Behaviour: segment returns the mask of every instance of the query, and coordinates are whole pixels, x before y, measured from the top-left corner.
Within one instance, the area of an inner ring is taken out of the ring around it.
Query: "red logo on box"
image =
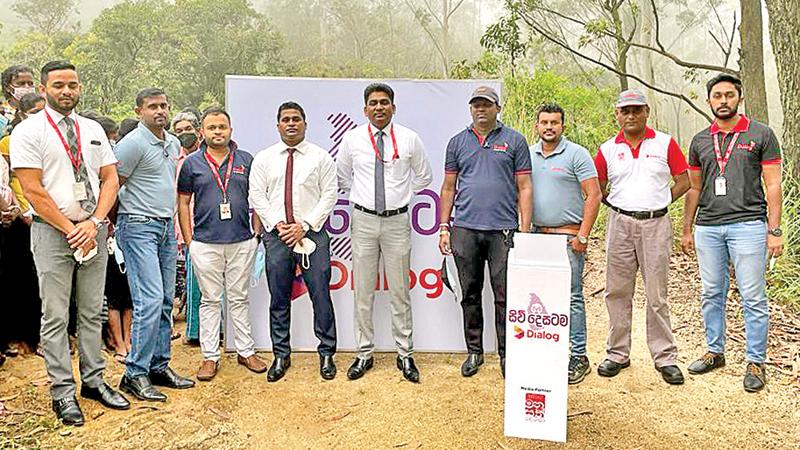
[[[546,398],[545,394],[525,393],[525,408],[526,420],[531,421],[543,422],[545,418]]]

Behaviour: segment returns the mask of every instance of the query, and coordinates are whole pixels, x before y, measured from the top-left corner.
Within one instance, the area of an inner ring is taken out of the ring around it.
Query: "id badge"
[[[727,192],[726,185],[726,180],[724,177],[720,176],[715,178],[714,184],[715,188],[715,195],[718,196],[726,196]]]
[[[230,220],[232,217],[231,208],[230,203],[222,203],[219,205],[220,209],[220,219],[223,220]]]
[[[88,196],[85,184],[84,182],[76,182],[72,185],[74,197],[76,201],[84,201],[88,199]]]

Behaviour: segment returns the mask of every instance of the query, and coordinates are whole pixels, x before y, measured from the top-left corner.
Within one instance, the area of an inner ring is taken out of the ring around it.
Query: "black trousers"
[[[31,249],[31,235],[30,226],[26,225],[21,219],[17,219],[7,228],[3,229],[0,239],[0,259],[2,278],[0,282],[3,287],[0,327],[4,336],[0,341],[13,342],[23,342],[35,350],[39,342],[41,324],[42,304],[39,295],[38,279]]]
[[[290,337],[291,303],[292,290],[297,266],[301,263],[301,256],[295,253],[278,237],[277,229],[265,234],[264,241],[266,252],[266,274],[271,298],[270,311],[270,328],[274,356],[285,357],[291,353]],[[330,292],[331,267],[330,259],[329,237],[324,229],[319,232],[309,230],[305,236],[316,243],[316,249],[309,257],[309,269],[302,269],[302,275],[312,303],[315,336],[319,339],[318,351],[320,355],[329,356],[336,352],[337,338],[334,310]]]
[[[488,262],[495,307],[495,323],[499,357],[505,358],[505,325],[506,303],[507,269],[508,252],[513,245],[513,230],[482,231],[458,227],[453,227],[451,234],[451,245],[462,290],[462,305],[466,345],[469,353],[483,353],[483,329],[482,292],[484,284],[484,269]]]

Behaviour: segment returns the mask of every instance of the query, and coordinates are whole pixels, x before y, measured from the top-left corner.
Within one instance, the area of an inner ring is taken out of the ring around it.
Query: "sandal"
[[[180,332],[174,332],[171,336],[171,340],[175,340],[180,338],[182,337],[182,333]]]
[[[127,356],[124,354],[118,352],[114,354],[114,360],[118,363],[125,365],[125,361]]]

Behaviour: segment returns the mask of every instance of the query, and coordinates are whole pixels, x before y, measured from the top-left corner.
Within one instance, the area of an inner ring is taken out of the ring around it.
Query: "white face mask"
[[[35,88],[31,86],[32,87],[26,86],[22,86],[18,87],[14,87],[13,93],[12,94],[14,98],[18,101],[25,95],[35,92]]]
[[[308,270],[310,267],[310,261],[309,256],[315,251],[316,247],[315,242],[308,238],[304,238],[294,246],[293,251],[301,255],[301,265],[303,269]]]

